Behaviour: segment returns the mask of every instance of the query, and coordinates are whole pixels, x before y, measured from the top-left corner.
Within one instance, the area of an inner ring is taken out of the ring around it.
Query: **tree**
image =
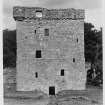
[[[97,40],[95,30],[93,30],[94,26],[90,23],[85,23],[84,26],[84,33],[85,47],[85,60],[90,62],[93,63],[94,63],[94,61],[96,54],[96,48]]]
[[[103,69],[102,71],[103,65],[103,61],[102,57],[103,59],[102,46],[102,29],[101,27],[100,32],[99,30],[96,34],[97,40],[97,45],[96,46],[97,50],[96,48],[97,52],[96,50],[97,53],[96,54],[94,63],[96,66],[97,80],[98,78],[101,82],[102,84],[103,78]]]
[[[11,31],[9,30],[4,30],[3,33],[3,65],[4,69],[6,67],[15,67],[16,65],[16,30]]]
[[[102,82],[102,73],[103,75],[102,66],[102,27],[100,31],[99,29],[99,31],[95,29],[93,25],[90,23],[85,23],[84,26],[84,30],[85,36],[84,34],[85,44],[85,60],[89,62],[91,62],[92,66],[91,71],[94,67],[96,71],[96,75],[97,74],[94,82],[101,80]],[[92,74],[92,70],[90,74],[91,76]]]

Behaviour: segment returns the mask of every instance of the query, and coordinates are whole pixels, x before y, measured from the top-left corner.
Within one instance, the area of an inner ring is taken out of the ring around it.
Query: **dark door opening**
[[[55,87],[53,86],[51,87],[49,87],[49,95],[55,95]]]

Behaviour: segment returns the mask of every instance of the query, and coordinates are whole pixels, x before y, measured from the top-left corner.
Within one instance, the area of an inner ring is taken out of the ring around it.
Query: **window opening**
[[[49,95],[55,95],[55,88],[56,87],[53,86],[49,87]]]
[[[78,43],[78,39],[77,37],[77,41]]]
[[[38,73],[36,71],[35,76],[37,79],[38,77]]]
[[[73,62],[75,62],[75,58],[73,58]]]
[[[36,35],[36,30],[34,31],[35,33]]]
[[[41,54],[41,50],[36,50],[36,58],[41,58],[42,57]]]
[[[64,76],[64,69],[61,69],[61,76]]]
[[[44,32],[44,34],[45,36],[49,36],[49,29],[45,29]]]

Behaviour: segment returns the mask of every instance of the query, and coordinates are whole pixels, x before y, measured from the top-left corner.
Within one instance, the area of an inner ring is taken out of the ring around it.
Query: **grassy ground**
[[[34,93],[36,92],[32,93],[33,92],[24,93],[24,92],[22,93],[16,93],[16,94],[14,93],[10,95],[10,93],[8,93],[6,97],[6,94],[4,100],[4,105],[102,105],[102,97],[103,99],[102,95],[103,91],[102,88],[90,86],[84,91],[74,91],[68,90],[67,92],[67,90],[60,92],[55,96],[53,96],[49,97],[42,93],[38,92]]]

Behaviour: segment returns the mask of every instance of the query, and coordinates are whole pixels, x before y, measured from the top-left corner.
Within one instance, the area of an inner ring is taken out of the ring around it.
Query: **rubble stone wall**
[[[55,87],[55,91],[56,93],[61,90],[81,90],[85,89],[86,75],[85,65],[84,52],[84,12],[83,10],[67,9],[51,10],[40,8],[33,8],[17,7],[15,8],[14,9],[14,17],[16,21],[17,29],[17,73],[16,77],[17,85],[17,90],[20,91],[34,91],[35,89],[43,91],[48,94],[49,94],[49,89],[50,85]],[[36,58],[36,53],[37,49],[41,51],[41,58]],[[36,10],[43,13],[41,17],[36,17],[35,12]],[[49,35],[45,37],[45,29],[49,29]],[[62,68],[64,71],[64,76],[61,76],[61,72]],[[37,78],[36,76],[36,71],[38,76]],[[76,16],[74,14],[75,12]]]

